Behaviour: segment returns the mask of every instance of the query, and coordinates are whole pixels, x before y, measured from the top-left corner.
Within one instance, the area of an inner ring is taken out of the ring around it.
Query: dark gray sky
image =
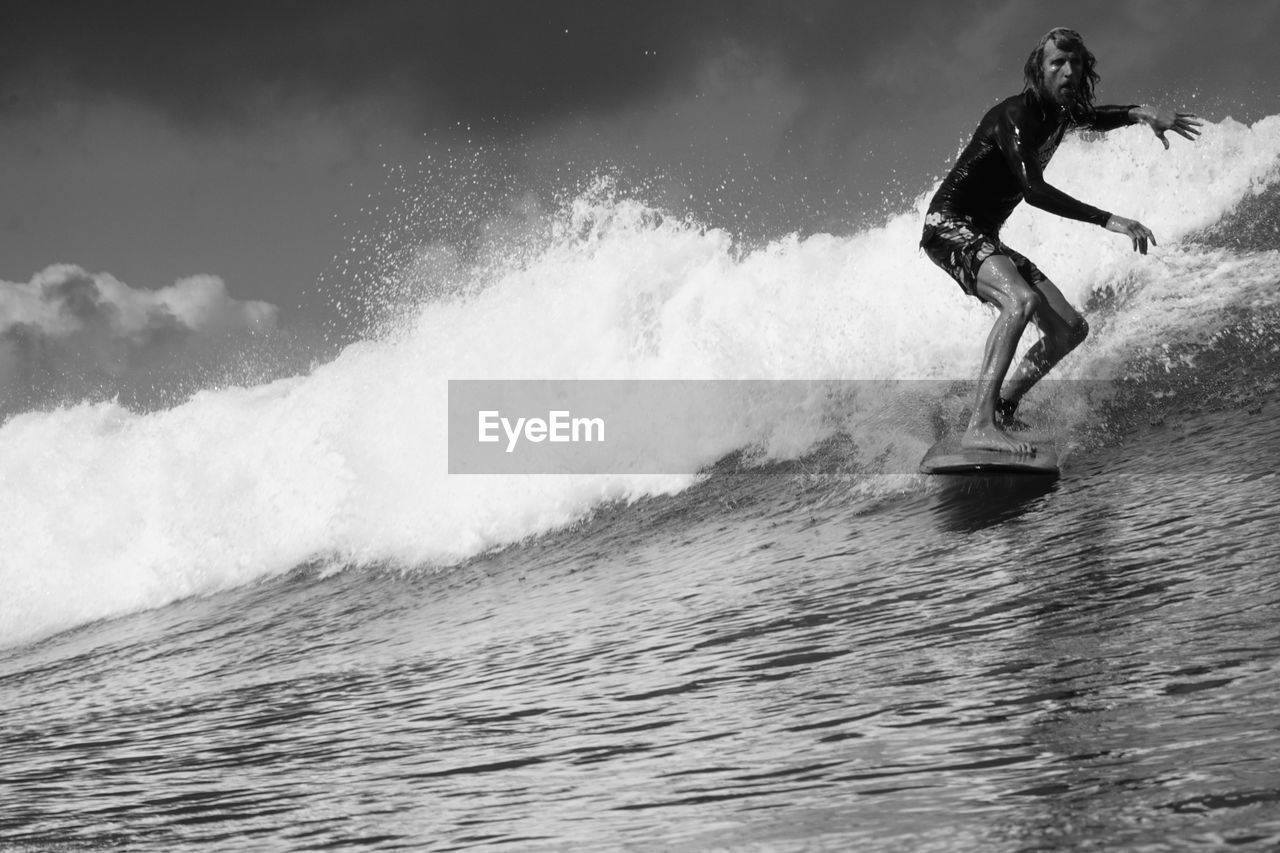
[[[1056,24],[1077,27],[1099,59],[1101,101],[1184,105],[1215,121],[1229,115],[1246,123],[1280,111],[1280,0],[1241,0],[1227,4],[1173,0],[858,3],[846,1],[681,0],[674,2],[490,0],[395,2],[81,2],[6,0],[0,29],[0,280],[22,281],[50,263],[69,262],[151,289],[200,272],[221,275],[234,296],[280,304],[283,318],[323,310],[316,282],[377,218],[361,209],[395,207],[395,186],[426,157],[482,145],[530,171],[565,175],[603,160],[683,178],[685,190],[708,193],[721,172],[751,174],[757,204],[788,200],[766,214],[776,228],[832,228],[896,205],[940,176],[987,105],[1019,89],[1021,66],[1040,34]]]

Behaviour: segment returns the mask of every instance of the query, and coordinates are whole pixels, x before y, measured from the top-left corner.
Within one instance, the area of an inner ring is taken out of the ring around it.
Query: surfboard
[[[1032,455],[1021,455],[995,451],[965,449],[960,446],[960,435],[945,438],[932,446],[920,463],[920,471],[925,474],[1023,474],[1056,476],[1060,474],[1057,455],[1052,441],[1042,436],[1011,434],[1015,437],[1031,442],[1037,451]]]

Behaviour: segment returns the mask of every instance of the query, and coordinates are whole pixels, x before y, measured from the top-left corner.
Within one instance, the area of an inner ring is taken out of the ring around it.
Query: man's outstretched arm
[[[1064,217],[1092,223],[1130,238],[1135,251],[1146,254],[1149,246],[1157,244],[1153,232],[1140,222],[1116,215],[1084,203],[1048,184],[1044,179],[1035,151],[1020,134],[1015,121],[1008,120],[998,129],[999,145],[1011,170],[1021,184],[1025,200],[1031,205]]]
[[[1136,124],[1140,120],[1133,112],[1142,108],[1138,105],[1130,105],[1103,105],[1094,107],[1083,125],[1087,129],[1097,131],[1108,131]]]

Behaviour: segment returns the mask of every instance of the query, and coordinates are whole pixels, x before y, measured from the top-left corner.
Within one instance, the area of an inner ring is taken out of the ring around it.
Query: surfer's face
[[[1066,105],[1074,101],[1082,77],[1083,61],[1079,54],[1073,51],[1061,49],[1051,40],[1044,48],[1043,64],[1044,94],[1052,101],[1060,105]]]

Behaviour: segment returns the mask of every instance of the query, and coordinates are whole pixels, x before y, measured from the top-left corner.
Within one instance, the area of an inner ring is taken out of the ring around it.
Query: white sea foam
[[[560,217],[548,246],[486,279],[478,292],[416,306],[397,333],[357,344],[309,374],[257,387],[202,392],[177,408],[141,415],[109,403],[14,416],[0,430],[0,643],[14,641],[282,573],[310,560],[417,565],[446,563],[567,524],[603,502],[682,489],[691,477],[450,477],[447,473],[446,401],[449,378],[957,379],[974,372],[992,314],[967,297],[916,249],[925,197],[911,210],[849,238],[817,235],[744,251],[724,232],[674,220],[601,188],[576,200]],[[1009,222],[1004,239],[1036,260],[1078,305],[1099,288],[1122,290],[1129,297],[1103,330],[1064,366],[1065,375],[1087,376],[1118,364],[1120,352],[1191,329],[1277,274],[1275,252],[1247,255],[1180,244],[1182,236],[1220,219],[1241,197],[1277,178],[1280,116],[1248,128],[1230,121],[1207,127],[1201,141],[1165,152],[1143,128],[1115,132],[1099,142],[1067,141],[1051,166],[1048,179],[1075,196],[1151,225],[1161,243],[1147,258],[1131,253],[1124,238],[1023,208]],[[830,430],[830,412],[797,412],[762,424],[758,406],[745,399],[727,421],[744,427],[706,436],[693,463],[707,463],[751,441],[778,457],[799,454]],[[406,275],[432,275],[421,263]]]

